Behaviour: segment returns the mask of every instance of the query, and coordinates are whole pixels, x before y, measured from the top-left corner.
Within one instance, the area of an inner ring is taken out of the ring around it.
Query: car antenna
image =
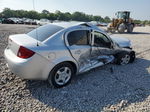
[[[35,29],[36,33],[37,41],[37,46],[39,46],[38,39],[38,34],[37,27],[38,27],[37,25]],[[34,0],[32,0],[33,2],[33,9],[35,12],[35,4]]]

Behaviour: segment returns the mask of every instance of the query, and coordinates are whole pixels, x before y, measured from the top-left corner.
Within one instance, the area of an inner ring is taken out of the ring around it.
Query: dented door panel
[[[72,45],[74,46],[70,46],[68,47],[73,57],[78,63],[79,67],[79,71],[81,72],[90,67],[91,66],[90,61],[90,56],[91,46],[87,45],[83,45],[77,46],[79,45]]]
[[[92,47],[92,50],[91,55],[92,59],[90,60],[94,60],[98,62],[96,63],[102,62],[104,64],[108,63],[114,59],[112,53],[113,55],[114,50],[107,48],[96,47]]]
[[[93,61],[94,60],[97,61],[97,63],[101,62],[104,64],[111,62],[114,58],[113,55],[115,52],[113,48],[111,48],[111,46],[113,43],[111,43],[111,41],[109,40],[109,36],[107,41],[110,41],[110,46],[107,46],[107,47],[101,47],[98,45],[98,42],[100,42],[99,44],[102,44],[100,40],[102,40],[102,39],[99,39],[99,36],[102,35],[107,38],[107,36],[99,32],[95,31],[92,32],[92,50],[91,50],[91,56]],[[99,41],[98,42],[96,42],[96,45],[95,42],[97,39],[99,39]],[[96,39],[95,38],[96,38]],[[105,40],[105,39],[104,40]]]

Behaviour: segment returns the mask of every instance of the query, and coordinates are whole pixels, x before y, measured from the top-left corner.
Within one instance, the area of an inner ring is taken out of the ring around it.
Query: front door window
[[[110,48],[111,46],[111,41],[107,38],[108,37],[103,34],[98,32],[94,32],[94,46],[99,47]]]

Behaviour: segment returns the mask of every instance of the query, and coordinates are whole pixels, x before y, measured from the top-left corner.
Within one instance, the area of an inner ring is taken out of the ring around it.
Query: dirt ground
[[[63,88],[59,89],[54,89],[50,87],[47,81],[37,81],[25,80],[18,77],[14,74],[7,68],[3,53],[4,50],[7,45],[7,40],[8,36],[12,34],[25,33],[31,30],[37,26],[21,25],[8,25],[0,24],[0,111],[8,111],[15,112],[19,111],[24,112],[24,111],[59,112],[72,112],[101,112],[99,111],[108,112],[146,112],[150,111],[150,27],[136,27],[131,35],[127,33],[121,34],[112,34],[119,37],[124,37],[130,39],[131,41],[137,57],[134,63],[123,66],[116,65],[110,64],[97,68],[85,73],[78,76],[74,78],[71,84]]]

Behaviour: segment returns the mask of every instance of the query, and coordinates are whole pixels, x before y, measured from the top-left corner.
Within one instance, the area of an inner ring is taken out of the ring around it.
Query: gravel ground
[[[113,65],[115,64],[109,64],[102,67],[97,68],[76,77],[75,78],[70,85],[60,89],[54,89],[50,87],[46,81],[35,81],[25,80],[18,77],[10,72],[9,68],[6,67],[6,62],[3,55],[3,51],[7,44],[7,39],[10,34],[24,33],[34,28],[36,26],[18,25],[4,25],[0,24],[0,111],[10,111],[14,112],[21,111],[21,112],[28,111],[60,112],[64,111],[65,112],[71,112],[69,111],[77,112],[81,112],[85,111],[90,112],[100,111],[109,112],[124,112],[131,111],[133,112],[150,111],[150,50],[150,27],[138,27],[134,29],[134,33],[130,34],[114,34],[114,35],[128,38],[132,41],[133,47],[137,54],[137,58],[135,62],[131,64],[123,66]]]

